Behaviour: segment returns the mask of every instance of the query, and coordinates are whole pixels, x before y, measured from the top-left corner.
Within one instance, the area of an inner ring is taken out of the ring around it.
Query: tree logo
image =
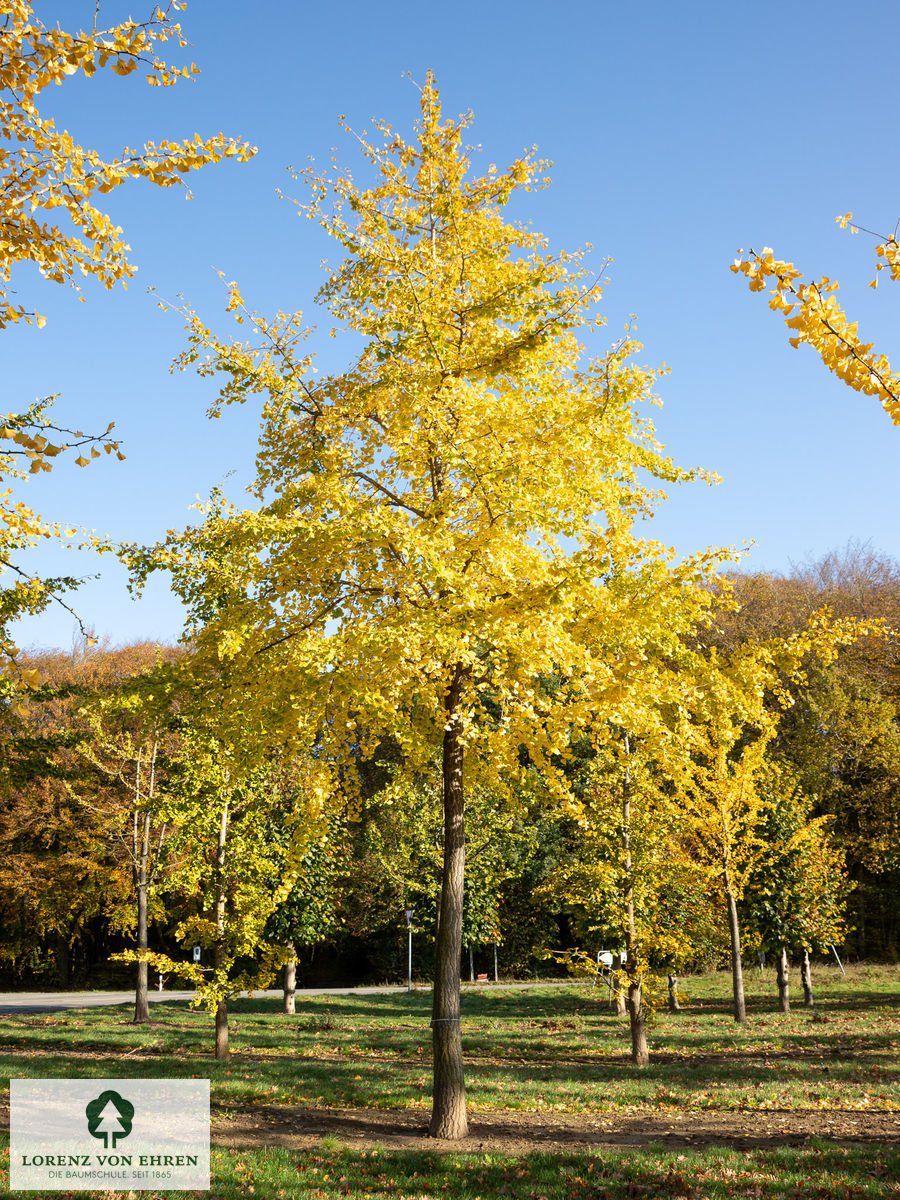
[[[90,1134],[96,1138],[103,1138],[105,1149],[116,1149],[117,1141],[131,1134],[134,1106],[115,1091],[107,1090],[88,1103],[85,1110]]]

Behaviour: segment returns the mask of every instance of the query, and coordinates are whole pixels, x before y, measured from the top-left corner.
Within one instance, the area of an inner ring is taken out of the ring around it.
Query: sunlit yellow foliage
[[[10,300],[10,281],[24,264],[33,264],[44,278],[77,287],[80,279],[93,275],[108,288],[134,274],[123,232],[95,203],[95,198],[132,178],[145,178],[163,187],[183,182],[185,173],[226,156],[246,160],[254,148],[220,134],[204,140],[198,134],[188,141],[149,143],[140,152],[126,147],[117,158],[106,159],[40,114],[41,92],[81,73],[89,78],[104,67],[121,76],[143,69],[150,84],[168,86],[197,72],[196,66],[170,66],[157,53],[165,42],[187,45],[174,15],[185,6],[176,0],[154,10],[145,22],[126,21],[107,30],[95,27],[75,33],[47,27],[36,17],[30,0],[0,0],[0,329],[20,321],[44,325],[43,317]],[[6,627],[17,614],[38,611],[72,581],[41,581],[12,561],[16,553],[42,539],[60,536],[61,530],[15,498],[10,482],[51,469],[53,460],[66,449],[80,451],[74,461],[82,468],[104,451],[124,459],[117,442],[108,438],[113,424],[99,437],[47,423],[47,401],[5,416],[0,433],[0,569],[18,576],[14,584],[0,591],[0,662],[14,674],[15,649]]]
[[[804,281],[801,272],[791,263],[775,259],[772,249],[765,247],[761,253],[750,251],[747,258],[736,260],[731,267],[732,272],[745,274],[751,291],[769,290],[771,297],[768,306],[784,315],[785,323],[792,332],[789,341],[796,348],[802,343],[808,344],[817,352],[828,369],[854,390],[878,397],[894,424],[900,424],[900,375],[893,371],[887,357],[875,350],[874,343],[865,343],[859,335],[857,322],[851,322],[837,301],[838,283],[824,275],[818,282]],[[900,281],[900,245],[896,229],[892,236],[878,238],[876,275],[870,282],[871,287],[877,287],[878,273],[887,268],[892,279]],[[850,224],[851,213],[838,218],[839,224],[855,233],[858,228]]]
[[[0,0],[0,328],[21,320],[43,323],[43,318],[10,301],[7,287],[15,267],[32,262],[44,278],[77,286],[78,279],[91,274],[110,287],[134,274],[123,232],[94,202],[95,195],[105,194],[128,179],[144,178],[164,188],[182,182],[185,173],[223,157],[249,158],[254,148],[220,134],[204,139],[198,135],[181,142],[147,143],[140,151],[127,147],[115,158],[106,159],[40,114],[39,103],[42,91],[81,73],[90,78],[101,68],[123,76],[142,69],[151,84],[166,87],[197,72],[196,65],[172,66],[161,59],[158,48],[171,40],[183,48],[187,44],[173,15],[185,5],[175,2],[156,8],[144,22],[127,21],[106,29],[93,29],[74,33],[42,25],[29,0]],[[60,216],[69,219],[67,228],[58,223]]]
[[[260,674],[254,702],[289,713],[320,704],[323,734],[343,756],[352,733],[364,752],[390,727],[410,765],[428,763],[447,726],[446,700],[456,679],[459,731],[486,783],[503,788],[519,771],[517,746],[527,743],[532,760],[564,789],[555,756],[566,753],[572,722],[590,723],[602,697],[626,711],[650,633],[666,640],[709,603],[702,581],[722,555],[709,555],[674,566],[666,548],[636,536],[635,521],[649,514],[663,493],[649,483],[713,477],[676,467],[662,451],[639,404],[652,400],[657,371],[634,361],[641,348],[631,334],[587,361],[577,331],[595,334],[603,322],[592,309],[601,289],[588,275],[582,252],[551,254],[542,235],[504,219],[503,207],[516,190],[543,186],[546,165],[528,154],[507,169],[472,178],[462,136],[472,117],[445,122],[431,82],[422,92],[422,117],[412,144],[382,124],[383,146],[362,142],[378,183],[363,191],[344,172],[331,179],[309,176],[313,198],[299,212],[322,225],[348,253],[319,292],[337,320],[364,340],[358,359],[343,375],[320,377],[313,368],[300,313],[259,317],[232,284],[228,307],[248,333],[245,341],[223,339],[188,311],[190,346],[178,364],[225,380],[211,411],[260,393],[264,400],[256,492],[261,508],[242,512],[216,497],[202,524],[147,555],[130,552],[139,571],[168,566],[192,611],[196,643],[231,664]],[[535,676],[546,668],[574,681],[553,698],[536,686]]]
[[[24,613],[42,611],[51,597],[68,608],[54,589],[66,581],[44,581],[23,570],[13,559],[18,552],[47,538],[73,538],[79,530],[45,520],[24,503],[16,499],[10,481],[24,480],[30,475],[51,470],[53,460],[64,451],[87,449],[91,458],[100,456],[102,450],[123,459],[119,443],[111,438],[113,423],[99,436],[61,427],[49,422],[46,415],[50,402],[33,405],[26,413],[7,413],[0,421],[0,571],[17,576],[13,583],[0,590],[0,663],[8,678],[27,683],[22,671],[15,664],[16,648],[7,630],[9,622]],[[85,467],[91,460],[80,453],[74,462]]]
[[[475,178],[463,138],[472,117],[444,121],[432,78],[422,90],[420,119],[411,143],[380,122],[381,143],[360,138],[373,185],[363,189],[338,167],[333,178],[309,174],[312,196],[298,211],[324,228],[346,254],[318,293],[357,355],[344,374],[320,377],[312,366],[300,313],[257,316],[232,284],[228,305],[245,340],[223,340],[188,310],[189,347],[179,364],[224,381],[212,409],[259,394],[264,404],[254,492],[258,508],[241,512],[216,496],[201,525],[151,551],[126,552],[139,574],[167,567],[191,612],[190,633],[199,653],[241,677],[250,720],[266,719],[284,737],[313,719],[322,754],[340,763],[348,789],[357,764],[389,729],[406,771],[423,771],[441,749],[445,833],[433,1024],[436,1069],[431,1133],[444,1138],[466,1135],[458,1009],[465,847],[465,789],[479,783],[490,796],[510,795],[528,766],[542,774],[558,798],[569,795],[562,767],[575,727],[593,725],[598,706],[634,707],[646,642],[670,640],[710,603],[704,582],[724,555],[711,553],[675,566],[672,553],[635,532],[663,494],[656,485],[709,475],[680,469],[664,454],[640,405],[651,401],[658,372],[638,363],[634,332],[590,358],[578,335],[596,334],[603,322],[593,307],[600,293],[581,252],[550,253],[545,238],[503,213],[514,192],[543,186],[546,166],[530,154]]]

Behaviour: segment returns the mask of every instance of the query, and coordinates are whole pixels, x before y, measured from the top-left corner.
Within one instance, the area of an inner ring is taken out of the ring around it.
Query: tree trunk
[[[148,948],[148,869],[150,830],[150,814],[148,810],[144,815],[136,873],[137,909],[137,949],[145,952]],[[148,993],[148,963],[144,961],[137,964],[137,978],[134,1023],[148,1023],[150,1019]]]
[[[680,1005],[677,992],[678,976],[672,973],[668,974],[668,1007],[670,1012],[680,1012]]]
[[[813,1007],[814,1003],[811,972],[811,967],[808,948],[802,949],[801,966],[801,980],[804,996],[804,1003],[806,1007]]]
[[[742,973],[740,935],[736,903],[726,871],[725,890],[728,912],[728,918],[731,948],[731,957],[733,992],[733,1008],[735,1021],[739,1023],[746,1023],[746,1008]]]
[[[230,1054],[229,1045],[229,1032],[227,1000],[223,999],[218,1002],[215,1015],[215,1057],[219,1060],[227,1060]]]
[[[215,917],[216,935],[214,951],[214,965],[217,975],[225,970],[226,962],[225,929],[225,877],[226,843],[228,824],[229,806],[227,798],[223,806],[217,847]],[[229,1046],[228,1012],[226,999],[222,998],[217,1005],[215,1021],[215,1057],[219,1060],[228,1060],[230,1051]]]
[[[475,979],[474,966],[473,952],[471,944],[468,947],[469,971],[469,981],[474,983]]]
[[[442,881],[436,946],[432,1020],[433,1054],[433,1105],[429,1131],[431,1138],[462,1139],[468,1134],[460,1021],[460,980],[465,850],[463,756],[457,707],[463,676],[462,668],[457,667],[445,703],[448,718],[443,741],[443,783],[444,839]]]
[[[782,946],[776,960],[776,970],[779,999],[779,1008],[782,1013],[790,1013],[789,974],[789,961],[786,947]]]
[[[289,957],[284,967],[283,992],[283,1010],[286,1015],[295,1015],[296,967],[297,963],[294,943],[290,941],[287,945]]]
[[[494,972],[493,977],[495,982],[498,982],[498,969],[497,946],[496,941],[493,944],[493,956]]]
[[[645,1012],[642,1005],[642,986],[639,980],[633,978],[629,980],[628,995],[628,1009],[630,1025],[632,1048],[632,1060],[638,1066],[642,1067],[649,1064],[649,1054],[646,1036],[646,1029]]]
[[[629,977],[627,1002],[632,1044],[632,1060],[638,1066],[645,1066],[650,1062],[646,1036],[645,1014],[642,1003],[642,986],[637,957],[637,943],[634,912],[634,897],[633,864],[631,850],[631,810],[630,769],[626,768],[626,772],[622,796],[622,838],[625,879],[626,922],[625,929],[626,969]],[[624,743],[626,755],[630,755],[630,741],[626,734]]]
[[[620,973],[622,969],[622,962],[620,954],[614,954],[611,969],[613,975],[617,1017],[625,1017],[627,1014],[627,1009],[625,997],[625,992],[621,984],[621,980]]]
[[[135,1024],[148,1023],[150,1019],[148,993],[148,964],[145,960],[137,963],[137,975],[134,1020]],[[145,883],[139,888],[137,897],[138,933],[137,945],[139,950],[146,950],[148,946],[147,925],[147,889]]]

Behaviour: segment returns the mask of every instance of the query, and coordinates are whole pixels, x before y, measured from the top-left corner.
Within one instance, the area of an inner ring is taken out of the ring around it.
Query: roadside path
[[[0,993],[0,1014],[47,1013],[74,1009],[134,1004],[135,993],[130,991],[45,992]],[[406,985],[346,988],[315,988],[297,989],[296,997],[324,995],[357,995],[407,992]],[[484,988],[494,990],[500,989],[509,990],[537,987],[567,987],[581,981],[558,980],[556,981],[503,983],[483,982],[475,984],[463,983],[463,990]],[[149,990],[148,997],[150,1002],[189,1001],[194,996],[194,991]],[[282,989],[240,993],[242,997],[282,998]],[[431,991],[431,985],[416,984],[413,991]]]

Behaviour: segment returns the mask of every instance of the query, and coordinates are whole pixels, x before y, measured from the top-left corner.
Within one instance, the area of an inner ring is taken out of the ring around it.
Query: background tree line
[[[203,913],[202,895],[185,893],[176,820],[160,820],[153,801],[185,787],[185,728],[176,711],[148,719],[140,688],[186,653],[145,643],[118,649],[81,645],[70,653],[31,653],[22,660],[41,680],[19,713],[4,713],[0,818],[0,968],[5,986],[95,985],[130,979],[133,968],[109,964],[109,955],[138,941],[137,882],[144,853],[151,945],[177,956],[176,926]],[[802,806],[786,802],[767,809],[762,836],[770,847],[755,866],[740,909],[747,954],[767,946],[766,920],[789,922],[801,906],[802,879],[813,867],[770,850],[791,840],[799,822],[826,817],[835,853],[846,867],[847,885],[833,903],[846,915],[838,950],[851,958],[895,958],[900,930],[900,741],[896,652],[884,639],[864,639],[841,649],[834,662],[808,666],[802,680],[794,682],[766,754],[789,774]],[[387,729],[377,752],[363,767],[360,797],[331,813],[329,833],[307,849],[289,899],[270,917],[266,936],[297,951],[300,982],[402,980],[406,967],[405,907],[413,908],[417,975],[428,975],[442,860],[438,775],[426,772],[411,783],[394,772],[401,751]],[[615,932],[573,900],[572,870],[585,870],[584,838],[576,823],[540,803],[540,780],[530,779],[523,809],[503,808],[475,791],[464,920],[464,946],[472,946],[478,971],[492,973],[492,944],[498,943],[501,973],[524,975],[549,968],[542,952],[618,945]],[[762,573],[732,575],[738,609],[720,612],[709,638],[723,653],[756,639],[795,634],[824,602],[836,616],[900,621],[900,569],[858,544],[785,576]],[[685,946],[656,947],[656,965],[673,972],[724,961],[728,949],[723,924],[710,909],[710,890],[684,872],[657,902]],[[264,842],[286,837],[271,813],[269,826],[255,834]],[[591,756],[575,769],[603,773],[618,769]],[[282,881],[275,863],[262,885],[275,893]],[[604,853],[610,866],[618,858],[609,842]]]

